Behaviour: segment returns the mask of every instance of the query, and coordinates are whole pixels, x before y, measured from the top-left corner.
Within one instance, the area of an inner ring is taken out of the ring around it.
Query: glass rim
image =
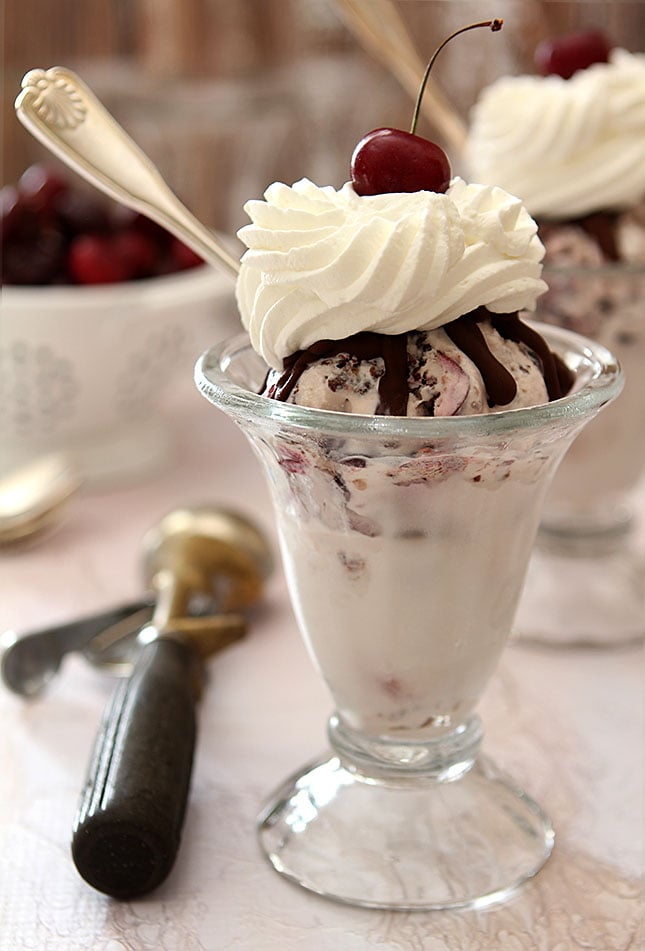
[[[225,371],[234,356],[242,350],[253,352],[247,333],[239,334],[222,341],[202,354],[196,364],[194,377],[197,388],[208,401],[233,415],[249,420],[268,420],[307,430],[333,435],[434,439],[508,432],[539,427],[548,422],[576,419],[587,415],[619,395],[623,385],[623,373],[614,355],[601,344],[562,328],[531,321],[531,325],[540,332],[557,351],[567,350],[577,356],[579,366],[586,363],[590,374],[580,387],[563,397],[541,405],[497,411],[487,414],[435,417],[370,416],[301,406],[274,400],[249,390],[229,378]]]

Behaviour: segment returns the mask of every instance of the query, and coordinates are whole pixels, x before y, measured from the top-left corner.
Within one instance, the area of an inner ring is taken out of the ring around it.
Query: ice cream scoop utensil
[[[91,886],[114,897],[128,899],[149,892],[164,880],[173,865],[179,844],[188,795],[196,734],[196,703],[202,691],[205,658],[245,634],[245,619],[237,612],[257,601],[273,563],[266,541],[255,526],[237,514],[216,509],[173,511],[143,539],[147,579],[157,598],[152,620],[139,634],[139,650],[130,679],[121,681],[105,712],[94,749],[73,832],[72,855],[78,871]],[[222,613],[198,617],[188,615],[190,600],[197,593],[211,597]]]
[[[136,634],[152,615],[152,604],[144,599],[140,599],[65,623],[19,634],[10,629],[0,635],[0,674],[5,685],[15,693],[25,696],[34,696],[41,692],[58,671],[63,657],[74,650],[89,654],[89,659],[96,663],[103,664],[103,652],[92,646],[96,638],[103,636],[103,644],[111,643],[118,637],[121,643],[125,642],[129,635]]]
[[[74,72],[63,67],[54,66],[48,69],[31,69],[23,78],[21,92],[16,100],[15,107],[18,118],[33,136],[71,168],[113,199],[153,219],[188,245],[208,262],[235,277],[239,270],[239,262],[215,236],[176,197],[151,161],[126,133],[89,89]]]

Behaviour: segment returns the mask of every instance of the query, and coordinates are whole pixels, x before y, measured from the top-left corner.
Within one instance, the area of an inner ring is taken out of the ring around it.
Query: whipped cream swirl
[[[557,76],[523,76],[501,78],[485,89],[472,110],[467,155],[469,173],[475,180],[498,185],[521,197],[532,215],[562,220],[579,217],[602,210],[618,210],[636,206],[645,194],[645,55],[614,49],[607,64],[595,64],[565,80]]]
[[[274,182],[261,200],[248,201],[244,207],[252,222],[237,233],[246,246],[237,283],[237,302],[253,347],[271,367],[280,368],[285,357],[322,339],[340,340],[363,330],[395,335],[414,330],[432,330],[483,305],[496,314],[534,308],[537,297],[547,289],[540,276],[544,249],[536,234],[536,225],[520,201],[497,187],[470,185],[456,177],[445,194],[422,192],[358,196],[349,182],[340,189],[316,186],[305,178],[292,186]]]

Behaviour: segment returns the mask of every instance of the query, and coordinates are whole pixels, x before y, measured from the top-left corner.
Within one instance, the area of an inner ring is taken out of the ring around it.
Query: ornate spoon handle
[[[239,262],[198,219],[194,217],[169,188],[152,162],[131,139],[75,73],[63,67],[32,69],[22,79],[22,90],[15,102],[16,115],[30,133],[69,166],[102,191],[123,204],[150,217],[182,240],[204,259],[235,277],[239,271]]]

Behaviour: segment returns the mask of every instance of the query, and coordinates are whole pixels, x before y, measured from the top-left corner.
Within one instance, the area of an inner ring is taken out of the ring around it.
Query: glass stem
[[[368,778],[391,779],[419,778],[424,777],[440,782],[456,779],[470,770],[476,760],[483,734],[480,718],[475,713],[451,730],[426,740],[385,737],[370,737],[349,727],[338,715],[334,714],[330,717],[328,725],[328,736],[332,747],[346,769]]]

